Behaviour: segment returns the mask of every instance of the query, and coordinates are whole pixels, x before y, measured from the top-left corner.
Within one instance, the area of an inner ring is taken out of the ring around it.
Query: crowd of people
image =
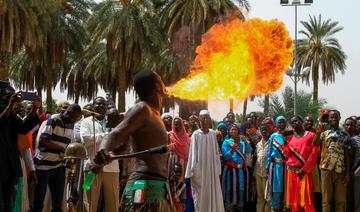
[[[162,98],[166,93],[165,88],[159,76],[153,72],[142,72],[135,77],[134,84],[139,100],[124,116],[118,112],[113,104],[103,97],[98,97],[92,102],[82,108],[76,104],[70,104],[66,101],[58,103],[56,115],[46,112],[40,113],[41,99],[37,98],[32,102],[23,102],[21,92],[16,92],[10,85],[1,88],[0,117],[0,211],[41,211],[45,210],[58,211],[66,211],[68,196],[66,189],[67,172],[64,160],[65,149],[70,143],[77,142],[83,144],[87,153],[87,159],[83,163],[78,173],[80,182],[89,171],[97,171],[90,190],[80,191],[79,206],[85,211],[198,211],[202,212],[241,211],[345,211],[360,211],[360,166],[360,118],[355,116],[346,118],[340,127],[341,114],[338,110],[322,109],[317,122],[310,116],[303,117],[296,115],[289,119],[280,114],[275,117],[261,117],[255,112],[250,113],[242,123],[236,121],[234,112],[230,111],[223,120],[214,125],[209,112],[205,109],[188,117],[173,116],[169,113],[159,114],[162,107]],[[137,152],[166,144],[170,153],[164,154],[145,154],[135,158],[120,160],[112,160],[109,154],[123,154]],[[116,127],[108,124],[111,115],[120,116]]]

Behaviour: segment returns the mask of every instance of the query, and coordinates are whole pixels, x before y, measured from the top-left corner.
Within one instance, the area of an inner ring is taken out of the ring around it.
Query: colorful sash
[[[305,165],[305,161],[303,157],[290,146],[289,147],[289,148],[291,152],[292,154],[293,152],[293,154],[298,160],[302,165],[303,167]]]
[[[284,149],[283,150],[283,145],[282,145],[275,139],[273,139],[273,143],[274,147],[278,150],[282,157],[285,158]]]

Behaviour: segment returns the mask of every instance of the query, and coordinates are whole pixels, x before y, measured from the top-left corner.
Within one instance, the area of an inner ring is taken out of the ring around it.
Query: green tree
[[[13,75],[20,78],[12,78],[24,87],[32,84],[34,80],[42,80],[36,84],[43,83],[46,91],[46,101],[47,109],[51,111],[52,105],[52,91],[62,77],[62,74],[66,75],[67,69],[69,68],[67,58],[70,54],[81,54],[83,51],[83,44],[87,39],[87,33],[84,27],[84,21],[89,17],[89,9],[92,4],[92,0],[59,0],[55,1],[46,1],[53,3],[46,6],[51,18],[48,20],[40,18],[41,24],[47,23],[49,20],[49,26],[41,28],[42,32],[44,35],[44,44],[35,48],[26,48],[23,58],[22,56],[23,62],[17,64],[23,64],[22,69],[11,69],[14,71]],[[34,73],[29,76],[28,72]],[[25,75],[28,77],[21,77]]]
[[[291,87],[287,86],[280,96],[274,94],[270,96],[269,109],[268,115],[275,117],[279,115],[283,115],[290,119],[294,115],[294,92]],[[325,99],[320,99],[316,102],[312,100],[312,94],[301,90],[297,94],[297,104],[298,114],[303,117],[309,115],[316,119],[318,117],[320,110],[324,107],[327,102]],[[265,104],[263,99],[259,104],[260,107],[264,108]]]
[[[9,80],[10,61],[12,54],[16,54],[22,49],[24,45],[28,48],[35,48],[43,45],[44,34],[42,32],[39,17],[44,19],[48,18],[46,7],[49,3],[47,1],[35,0],[30,1],[26,0],[1,0],[0,3],[0,80]]]
[[[335,74],[339,72],[344,73],[346,66],[345,62],[346,56],[342,49],[342,48],[338,41],[334,35],[343,29],[343,27],[339,26],[339,23],[330,19],[323,21],[321,15],[318,16],[320,17],[310,16],[310,20],[306,22],[304,21],[301,22],[305,29],[299,32],[306,37],[298,41],[297,46],[298,44],[298,66],[303,67],[310,66],[312,69],[311,77],[313,82],[313,100],[318,102],[318,86],[320,74],[321,73],[323,83],[327,84],[335,82]],[[310,75],[304,78],[309,83],[310,79]]]
[[[126,89],[130,87],[132,80],[132,75],[138,71],[146,58],[150,61],[157,61],[153,58],[159,56],[165,38],[160,28],[155,14],[153,5],[151,1],[125,0],[115,1],[109,0],[105,0],[94,7],[93,13],[88,22],[88,28],[92,36],[92,45],[96,46],[101,42],[106,42],[107,68],[103,74],[105,76],[111,76],[118,79],[118,92],[119,96],[118,103],[118,107],[119,111],[125,111],[125,95]]]

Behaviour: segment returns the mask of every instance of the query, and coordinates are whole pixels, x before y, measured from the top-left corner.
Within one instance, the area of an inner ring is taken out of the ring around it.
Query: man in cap
[[[172,123],[173,117],[169,114],[171,113],[165,113],[163,114],[162,114],[161,118],[165,126],[167,132],[170,132],[172,129]]]
[[[211,120],[209,112],[206,110],[202,110],[199,115],[201,128],[197,130],[192,135],[188,161],[185,176],[185,178],[190,178],[191,180],[192,195],[194,200],[195,211],[203,212],[214,211],[220,212],[224,211],[223,198],[220,183],[221,166],[218,146],[215,132],[211,129]]]

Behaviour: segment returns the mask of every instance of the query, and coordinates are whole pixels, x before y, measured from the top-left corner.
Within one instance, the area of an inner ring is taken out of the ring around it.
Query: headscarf
[[[279,120],[285,120],[286,122],[286,118],[282,115],[280,115],[275,119],[275,123],[277,124],[281,121]]]
[[[217,125],[216,129],[217,127],[217,129],[222,127],[226,129],[227,129],[227,127],[225,123],[223,122],[219,122]]]
[[[184,126],[182,119],[179,117],[175,117],[172,122],[172,129],[169,134],[170,138],[170,147],[175,153],[177,155],[181,158],[186,160],[188,158],[188,154],[190,145],[190,140]],[[176,131],[174,125],[174,123],[176,119],[179,119],[181,122],[181,128],[179,132]]]

